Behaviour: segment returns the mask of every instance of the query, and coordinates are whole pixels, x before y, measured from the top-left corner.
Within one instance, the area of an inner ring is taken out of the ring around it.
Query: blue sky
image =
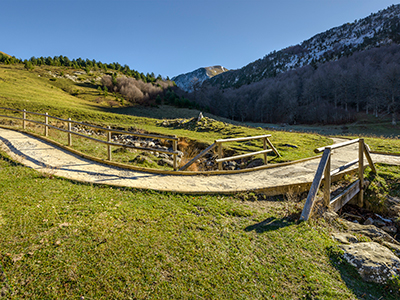
[[[237,69],[264,56],[272,51],[300,43],[316,34],[337,26],[365,17],[398,2],[398,0],[154,0],[148,1],[136,0],[2,0],[0,4],[0,51],[24,59],[32,57],[63,55],[73,58],[94,59],[105,63],[118,62],[140,72],[172,77],[204,66],[221,65],[229,69]]]

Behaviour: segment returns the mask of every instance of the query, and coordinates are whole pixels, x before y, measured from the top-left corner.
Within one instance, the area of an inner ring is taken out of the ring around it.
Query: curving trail
[[[7,129],[0,128],[0,148],[7,153],[15,160],[38,171],[50,173],[62,177],[74,180],[99,184],[105,184],[163,191],[172,191],[188,193],[230,193],[246,191],[262,191],[269,195],[283,194],[289,191],[289,189],[303,191],[308,189],[313,179],[320,159],[315,159],[286,166],[275,165],[276,167],[244,173],[221,175],[173,175],[155,174],[124,169],[88,160],[27,134]],[[353,145],[335,150],[331,163],[333,169],[358,157],[358,145]],[[400,165],[400,156],[372,154],[372,161]],[[343,141],[338,138],[336,142]]]

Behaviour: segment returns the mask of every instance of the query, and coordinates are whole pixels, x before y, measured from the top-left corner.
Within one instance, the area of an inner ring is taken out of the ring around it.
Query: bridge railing
[[[22,118],[14,115],[8,115],[0,114],[1,117],[12,119],[22,120],[22,125],[23,129],[26,129],[27,123],[30,122],[44,126],[44,130],[43,134],[47,137],[49,133],[49,128],[68,133],[68,146],[72,146],[72,135],[81,137],[100,143],[107,145],[108,160],[112,161],[111,146],[129,148],[151,152],[159,152],[173,155],[173,167],[176,171],[178,167],[177,158],[179,153],[177,150],[178,138],[175,136],[170,136],[138,133],[103,127],[72,120],[71,118],[65,119],[49,115],[46,113],[39,113],[22,110],[0,107],[0,109],[13,112],[22,113]],[[115,142],[112,142],[112,133],[125,134],[142,138],[151,138],[172,141],[172,151],[159,148],[143,147],[139,147],[132,145],[123,144]],[[107,139],[106,141],[83,134],[72,130],[72,124],[78,124],[82,126],[93,128],[97,130],[105,132]],[[65,129],[49,124],[49,118],[66,123],[68,129]],[[44,117],[44,121],[40,121],[26,118],[29,114]]]
[[[358,199],[357,203],[361,208],[363,205],[364,175],[364,153],[366,157],[369,165],[374,173],[376,173],[376,169],[369,152],[368,146],[364,143],[364,139],[357,139],[315,149],[314,152],[318,153],[323,152],[322,156],[304,206],[300,219],[306,221],[310,218],[316,199],[317,193],[323,180],[324,180],[323,197],[323,204],[325,208],[337,211],[358,194]],[[358,162],[358,179],[340,194],[332,199],[330,190],[331,184],[331,176],[336,174],[357,164]],[[350,145],[358,143],[358,159],[354,160],[343,165],[336,169],[331,171],[331,162],[332,150]]]
[[[218,165],[218,170],[222,170],[222,163],[229,161],[237,160],[248,157],[257,155],[262,154],[264,155],[264,164],[268,164],[267,155],[269,152],[273,152],[279,157],[281,156],[270,140],[268,139],[272,135],[263,135],[259,136],[241,137],[237,138],[223,139],[215,140],[215,142],[196,156],[179,170],[182,171],[186,169],[200,158],[213,149],[216,148],[218,149],[218,158],[215,160]],[[263,139],[263,150],[254,152],[247,153],[239,155],[227,157],[223,157],[223,143],[236,142],[240,142],[252,140],[256,139]],[[267,150],[267,144],[271,148]]]

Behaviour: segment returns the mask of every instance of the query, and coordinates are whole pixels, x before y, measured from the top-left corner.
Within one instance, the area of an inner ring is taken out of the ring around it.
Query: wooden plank
[[[217,143],[216,141],[217,145],[218,143],[218,158],[220,158],[221,160],[222,156],[222,143],[220,142]],[[222,170],[222,162],[218,162],[218,170]]]
[[[358,163],[359,160],[357,159],[355,160],[354,160],[332,171],[331,171],[330,175],[332,176],[344,170],[349,168],[354,165]]]
[[[173,167],[174,171],[176,171],[178,167],[177,162],[177,155],[175,154],[173,158]],[[177,152],[178,148],[178,142],[179,141],[175,140],[173,142],[173,151],[176,152]]]
[[[249,140],[256,139],[261,139],[269,137],[271,137],[270,133],[269,135],[254,136],[248,137],[241,137],[237,138],[223,139],[215,140],[215,143],[234,142],[247,141]]]
[[[196,161],[206,154],[206,153],[210,151],[216,147],[216,143],[214,143],[201,152],[186,164],[178,170],[181,171],[182,171],[186,169]]]
[[[240,155],[228,157],[223,158],[219,159],[220,158],[216,159],[217,164],[218,163],[222,163],[223,162],[235,160],[240,159],[251,156],[261,154],[268,153],[274,151],[271,149],[265,149],[267,150],[263,150],[255,152],[248,153]]]
[[[368,161],[370,167],[372,171],[372,172],[376,174],[377,172],[376,168],[373,162],[370,154],[369,147],[366,145],[364,145],[364,153]]]
[[[266,140],[268,144],[270,147],[278,157],[281,157],[280,153],[279,153],[275,147],[273,145],[271,141],[267,138],[266,139]]]
[[[363,207],[363,197],[364,177],[364,141],[363,139],[359,139],[359,166],[358,175],[360,182],[360,188],[361,192],[359,194],[358,201],[358,205],[359,207]]]
[[[341,208],[360,192],[360,180],[358,180],[353,183],[345,190],[340,194],[334,198],[330,201],[330,206],[332,210],[337,211]]]
[[[328,208],[330,204],[330,196],[331,178],[330,170],[331,168],[331,156],[329,156],[327,162],[325,169],[324,176],[324,206]]]
[[[359,139],[354,139],[356,140],[352,140],[340,143],[327,146],[318,148],[314,150],[315,153],[319,153],[324,151],[325,148],[335,149],[343,147],[359,142]]]
[[[263,138],[263,150],[267,150],[267,138]],[[268,160],[267,153],[264,153],[264,165],[267,165],[268,164]]]
[[[321,183],[324,172],[328,162],[328,160],[331,154],[331,150],[330,148],[326,148],[323,153],[322,157],[319,164],[313,181],[304,207],[302,213],[300,217],[300,220],[304,221],[308,220],[311,214],[313,207],[315,203],[315,198]]]

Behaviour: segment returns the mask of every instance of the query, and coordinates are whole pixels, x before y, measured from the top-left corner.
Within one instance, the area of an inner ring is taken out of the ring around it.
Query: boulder
[[[358,241],[357,237],[356,237],[353,235],[348,233],[344,233],[336,232],[337,233],[332,233],[332,237],[339,242],[343,244],[357,243]]]
[[[253,160],[247,165],[247,168],[252,168],[264,165],[264,160],[262,158],[258,158]]]
[[[392,278],[392,276],[400,275],[400,259],[396,256],[387,248],[375,242],[369,242],[367,243],[359,243],[347,245],[343,244],[338,246],[345,252],[343,256],[346,261],[355,267],[360,275],[365,281],[379,283],[386,283],[388,279]]]
[[[173,160],[171,160],[163,158],[164,159],[159,160],[157,163],[158,165],[163,166],[168,166],[173,167]]]
[[[368,237],[372,240],[378,242],[382,242],[384,241],[399,245],[400,243],[398,242],[391,236],[387,233],[381,229],[373,225],[363,225],[351,222],[346,220],[342,220],[343,224],[347,227],[347,231],[350,232],[357,234],[360,234]]]

